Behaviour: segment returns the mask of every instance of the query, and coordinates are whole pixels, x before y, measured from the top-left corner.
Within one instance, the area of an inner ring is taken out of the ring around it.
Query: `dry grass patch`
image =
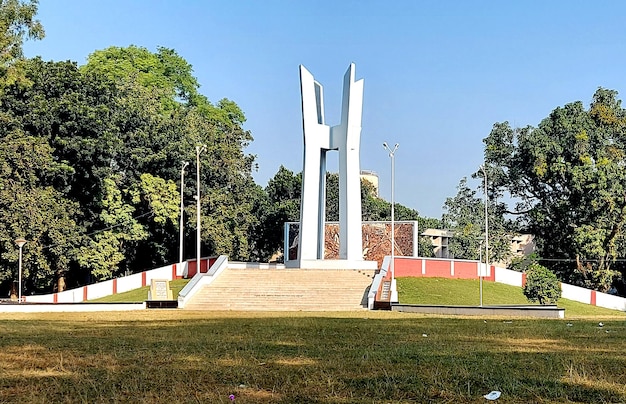
[[[347,403],[484,402],[482,395],[494,389],[504,392],[500,402],[626,402],[626,325],[623,320],[606,320],[603,329],[593,320],[562,321],[546,320],[450,318],[387,312],[315,313],[280,313],[192,312],[173,310],[122,313],[22,314],[0,315],[0,402],[61,402],[230,403],[229,395],[235,395],[237,403]]]

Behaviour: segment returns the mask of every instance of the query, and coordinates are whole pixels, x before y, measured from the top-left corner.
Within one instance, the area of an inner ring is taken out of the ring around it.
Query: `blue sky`
[[[440,217],[445,198],[454,196],[460,179],[475,172],[482,162],[483,142],[495,122],[508,121],[517,126],[536,125],[556,107],[579,100],[588,105],[595,90],[601,86],[626,94],[626,1],[539,1],[416,1],[321,0],[317,1],[110,0],[104,1],[66,0],[41,0],[38,17],[47,31],[45,40],[25,43],[26,57],[41,56],[46,60],[72,60],[83,65],[91,52],[111,46],[137,45],[155,51],[158,45],[174,49],[193,66],[202,93],[214,102],[224,97],[235,101],[247,115],[246,127],[256,139],[246,151],[256,155],[259,169],[254,175],[256,182],[264,186],[282,164],[296,173],[302,170],[302,131],[298,66],[303,63],[324,86],[327,124],[339,123],[342,77],[351,62],[355,62],[357,79],[364,78],[364,100],[361,142],[361,168],[379,173],[381,197],[390,200],[390,161],[381,142],[397,143],[395,200],[429,217]],[[329,156],[331,170],[336,170],[337,152]]]

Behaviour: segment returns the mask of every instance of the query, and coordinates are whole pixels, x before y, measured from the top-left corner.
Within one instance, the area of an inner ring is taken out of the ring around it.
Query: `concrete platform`
[[[447,306],[425,305],[391,304],[391,310],[394,311],[416,313],[452,315],[483,316],[501,316],[524,317],[547,318],[564,318],[565,309],[559,308],[555,305],[510,305],[488,306]]]
[[[300,269],[305,269],[322,270],[326,269],[333,270],[374,270],[378,269],[378,265],[377,261],[353,260],[332,260],[292,260],[285,263],[285,268]]]

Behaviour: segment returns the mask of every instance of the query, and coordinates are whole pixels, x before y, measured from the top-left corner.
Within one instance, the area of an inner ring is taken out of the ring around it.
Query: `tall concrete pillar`
[[[355,65],[351,64],[344,76],[341,118],[341,124],[331,127],[325,123],[324,112],[323,87],[304,66],[300,66],[304,143],[303,182],[298,250],[298,261],[300,265],[315,266],[312,262],[322,260],[324,256],[324,240],[326,155],[329,150],[337,150],[339,154],[339,200],[340,260],[351,262],[363,261],[362,250],[362,232],[360,178],[360,141],[363,95],[363,79],[355,81]],[[346,267],[363,266],[347,264]]]

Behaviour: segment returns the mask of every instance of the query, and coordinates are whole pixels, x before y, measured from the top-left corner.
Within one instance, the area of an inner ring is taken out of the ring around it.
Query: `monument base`
[[[285,262],[285,268],[314,269],[318,270],[322,269],[335,270],[374,270],[378,269],[378,265],[377,261],[353,260],[291,260]]]

